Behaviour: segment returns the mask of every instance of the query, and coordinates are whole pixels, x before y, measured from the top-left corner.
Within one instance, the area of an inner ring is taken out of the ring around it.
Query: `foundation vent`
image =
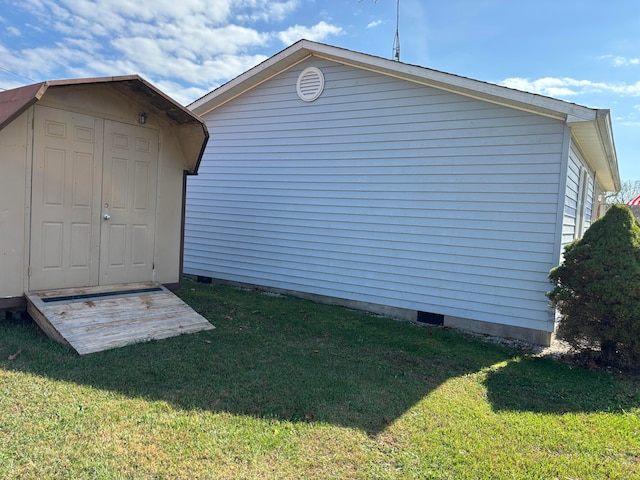
[[[317,99],[322,94],[324,87],[324,77],[321,71],[315,67],[309,67],[302,71],[298,78],[296,86],[298,96],[302,101],[311,102]]]
[[[423,323],[433,325],[444,326],[444,315],[434,313],[418,311],[417,314],[417,323]]]

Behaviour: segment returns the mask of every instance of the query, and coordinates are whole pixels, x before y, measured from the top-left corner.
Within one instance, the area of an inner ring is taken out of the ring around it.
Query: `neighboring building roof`
[[[640,206],[640,195],[639,195],[632,199],[627,202],[627,205],[632,206]]]
[[[203,115],[243,93],[312,56],[380,73],[420,84],[497,104],[562,120],[570,127],[575,141],[579,145],[603,188],[608,191],[619,191],[620,185],[617,157],[613,137],[610,110],[593,109],[568,102],[459,76],[419,66],[412,65],[306,40],[301,40],[187,106],[199,115]]]
[[[49,88],[66,87],[78,85],[108,84],[118,91],[130,97],[134,97],[136,101],[153,106],[159,112],[164,113],[171,124],[182,127],[177,130],[176,135],[188,163],[187,170],[189,174],[196,174],[209,137],[209,133],[205,124],[198,116],[188,109],[181,105],[138,75],[105,77],[47,81],[0,92],[0,131],[31,106],[41,100]]]

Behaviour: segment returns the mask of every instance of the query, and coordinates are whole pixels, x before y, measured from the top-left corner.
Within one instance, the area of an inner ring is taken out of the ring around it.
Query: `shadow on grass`
[[[488,399],[495,411],[523,411],[550,414],[556,414],[603,411],[608,412],[619,412],[640,407],[640,383],[636,380],[624,377],[626,381],[622,382],[620,376],[602,371],[596,372],[580,367],[573,367],[548,358],[541,358],[533,356],[520,356],[508,361],[506,365],[490,369],[484,382],[487,389]]]
[[[477,371],[508,358],[508,352],[490,345],[485,346],[447,331],[419,327],[340,308],[322,305],[290,297],[277,298],[227,287],[189,284],[179,294],[215,325],[216,330],[131,346],[82,357],[46,338],[32,322],[13,321],[0,326],[0,368],[21,370],[50,378],[118,392],[123,395],[167,402],[184,409],[197,409],[295,421],[318,421],[359,429],[376,434],[448,379]],[[19,349],[23,351],[15,361],[6,362],[7,354]]]
[[[181,409],[196,409],[294,421],[318,421],[362,430],[374,436],[448,379],[488,369],[487,384],[490,399],[495,409],[546,411],[605,410],[617,407],[611,398],[584,404],[563,403],[544,392],[567,392],[567,378],[576,374],[565,368],[554,373],[551,367],[539,368],[533,360],[513,361],[515,352],[444,330],[425,328],[289,297],[275,298],[222,286],[187,285],[179,294],[216,326],[216,330],[136,345],[82,357],[48,339],[29,321],[0,321],[0,368],[24,371],[57,380],[86,385],[152,401],[166,401]],[[22,349],[18,359],[7,361],[7,354]],[[496,370],[488,367],[505,362],[507,366]]]

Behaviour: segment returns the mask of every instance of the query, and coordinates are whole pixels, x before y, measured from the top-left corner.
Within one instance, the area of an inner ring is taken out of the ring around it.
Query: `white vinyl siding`
[[[205,115],[211,137],[197,177],[189,177],[184,269],[186,273],[478,320],[549,331],[554,327],[545,293],[549,288],[547,273],[555,265],[554,244],[564,131],[562,122],[330,62],[314,59],[305,61]],[[319,66],[325,77],[325,92],[313,103],[302,102],[296,95],[296,79],[307,66]]]
[[[595,186],[594,175],[590,170],[586,170],[587,176],[587,180],[585,196],[584,212],[582,230],[580,236],[582,236],[586,230],[590,227],[591,223],[595,220],[595,213],[594,209],[597,205],[595,203],[596,196],[595,195]]]
[[[595,186],[594,183],[594,175],[587,165],[575,144],[572,143],[569,156],[563,221],[562,242],[563,246],[582,236],[585,230],[591,225],[594,205]]]

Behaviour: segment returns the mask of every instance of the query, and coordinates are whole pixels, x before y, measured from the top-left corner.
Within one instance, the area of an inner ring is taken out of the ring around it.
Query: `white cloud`
[[[70,46],[58,43],[47,47],[41,47],[22,50],[18,52],[14,52],[0,48],[0,57],[2,57],[4,66],[10,70],[18,72],[25,78],[31,78],[35,81],[62,77],[67,78],[76,74],[78,67],[82,66],[94,59],[91,53]],[[46,75],[46,79],[41,76],[44,71]],[[61,71],[65,73],[58,73]]]
[[[281,41],[288,45],[302,38],[319,41],[344,32],[341,27],[323,21],[311,26],[296,25],[283,31],[281,24],[291,17],[302,4],[301,0],[154,0],[152,6],[138,0],[23,0],[15,6],[21,9],[25,19],[22,23],[10,26],[25,38],[32,38],[31,47],[19,49],[0,49],[3,67],[39,81],[55,78],[119,75],[137,73],[158,85],[181,102],[191,101],[266,59],[265,51],[270,50],[269,44]],[[11,84],[13,75],[1,74],[3,88]]]
[[[604,55],[599,58],[606,60],[609,60],[614,67],[625,67],[629,66],[640,65],[640,58],[628,58],[621,56],[608,55]]]
[[[640,127],[640,105],[637,104],[632,107],[632,111],[625,116],[621,116],[615,119],[622,125],[633,127]]]
[[[628,58],[620,57],[616,57],[614,60],[614,65],[617,66],[623,66],[636,65],[640,64],[640,59],[636,58],[626,59]]]
[[[209,88],[190,87],[186,87],[170,80],[161,80],[153,83],[155,86],[165,93],[172,92],[168,95],[182,105],[186,105],[210,92],[214,88],[219,85],[214,85]]]
[[[222,54],[228,55],[239,54],[250,48],[264,44],[270,37],[266,34],[262,34],[252,29],[235,25],[231,25],[220,28],[207,28],[201,25],[193,29],[193,36],[186,37],[182,35],[184,28],[180,25],[167,25],[161,34],[143,34],[132,36],[124,36],[114,39],[111,43],[116,49],[132,59],[138,59],[143,62],[148,62],[147,54],[143,50],[154,49],[157,60],[161,61],[165,58],[185,58],[189,60],[206,59]]]
[[[6,29],[9,34],[13,36],[21,36],[22,32],[17,28],[13,26],[8,26],[7,29]]]
[[[301,39],[305,39],[315,41],[321,41],[332,35],[338,35],[343,33],[342,27],[332,25],[322,21],[311,27],[307,27],[299,25],[293,26],[282,32],[277,35],[280,40],[287,46]]]
[[[265,2],[262,0],[247,0],[244,3],[253,10],[249,13],[240,14],[235,18],[240,21],[249,21],[253,22],[258,21],[281,21],[294,11],[299,5],[299,0],[291,0],[278,2],[274,1]]]
[[[538,94],[571,100],[573,97],[581,95],[590,103],[597,101],[592,95],[609,95],[607,103],[616,113],[615,124],[635,128],[640,127],[640,103],[628,108],[629,98],[640,97],[640,81],[630,84],[618,83],[595,82],[588,80],[578,80],[570,78],[560,78],[546,77],[534,80],[522,78],[509,78],[499,83],[507,87]],[[619,102],[615,100],[616,97],[628,99]],[[600,99],[605,97],[596,97]]]
[[[377,20],[369,23],[366,27],[367,29],[376,27],[382,24],[384,22],[381,20]]]
[[[220,24],[229,20],[234,4],[233,0],[215,0],[215,5],[203,0],[154,0],[153,5],[145,5],[138,0],[41,0],[48,4],[56,3],[61,4],[62,8],[66,8],[71,15],[88,20],[95,21],[104,26],[117,26],[122,19],[157,23],[196,14],[205,14],[213,23]]]
[[[213,6],[209,0],[155,0],[152,8],[146,8],[137,0],[25,0],[23,6],[29,13],[29,20],[43,34],[52,33],[61,40],[45,47],[28,48],[18,51],[7,51],[2,60],[7,67],[43,78],[53,78],[58,70],[94,76],[139,72],[144,75],[195,83],[209,84],[241,73],[238,68],[249,67],[264,59],[263,55],[252,54],[251,50],[261,48],[273,37],[273,33],[261,32],[230,21],[234,11],[253,12],[262,18],[281,18],[296,7],[298,0],[267,2],[260,0],[216,0]]]
[[[628,96],[633,97],[640,96],[640,81],[633,84],[617,83],[593,82],[589,80],[580,80],[569,78],[557,78],[549,77],[533,80],[515,77],[503,80],[500,84],[507,87],[528,92],[555,97],[567,97],[595,93],[611,93],[623,96]]]

